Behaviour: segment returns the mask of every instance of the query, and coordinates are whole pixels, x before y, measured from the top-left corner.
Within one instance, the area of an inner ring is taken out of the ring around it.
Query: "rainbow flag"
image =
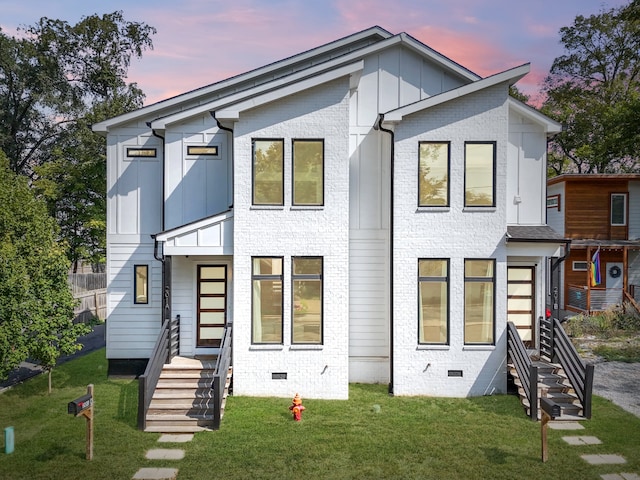
[[[590,269],[591,277],[590,275],[591,282],[591,286],[596,286],[601,283],[600,268],[600,258],[599,254],[600,248],[598,248],[592,257]]]

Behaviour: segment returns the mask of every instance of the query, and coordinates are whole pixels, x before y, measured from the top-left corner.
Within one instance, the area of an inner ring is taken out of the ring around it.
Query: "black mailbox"
[[[93,399],[91,395],[87,394],[72,401],[68,403],[68,414],[72,414],[76,416],[93,405]]]
[[[549,415],[553,419],[561,416],[561,406],[556,403],[548,398],[542,397],[540,400],[540,405],[543,411]]]

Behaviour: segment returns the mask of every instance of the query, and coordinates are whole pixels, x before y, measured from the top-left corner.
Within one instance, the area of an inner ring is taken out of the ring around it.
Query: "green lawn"
[[[136,431],[137,381],[107,379],[104,349],[58,367],[53,374],[54,393],[47,395],[46,376],[37,377],[0,395],[0,429],[11,426],[15,428],[15,452],[9,455],[4,453],[4,439],[0,440],[0,479],[130,479],[140,467],[175,467],[179,469],[178,480],[197,479],[291,479],[314,478],[345,479],[419,478],[448,479],[599,479],[603,473],[640,472],[640,419],[599,397],[595,398],[592,420],[583,422],[585,429],[575,432],[549,429],[549,462],[540,461],[540,424],[528,420],[515,396],[493,396],[465,399],[389,397],[383,385],[351,385],[349,401],[326,401],[305,399],[302,423],[294,422],[288,409],[291,399],[229,397],[221,431],[198,433],[192,442],[178,445],[158,444],[159,435]],[[67,402],[84,394],[88,383],[95,385],[95,440],[93,461],[85,460],[86,420],[66,414]],[[579,457],[586,453],[613,453],[623,455],[628,461],[627,465],[591,466]],[[185,448],[186,457],[178,462],[145,460],[144,454],[149,448]],[[578,447],[567,445],[561,438],[568,435],[597,436],[604,444]]]

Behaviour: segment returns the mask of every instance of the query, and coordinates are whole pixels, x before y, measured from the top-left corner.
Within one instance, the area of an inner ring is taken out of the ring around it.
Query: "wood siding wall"
[[[570,238],[575,238],[626,240],[628,236],[628,226],[618,226],[614,227],[610,225],[610,206],[612,193],[628,193],[627,180],[611,180],[604,182],[599,178],[592,181],[567,182],[566,186],[565,235]]]

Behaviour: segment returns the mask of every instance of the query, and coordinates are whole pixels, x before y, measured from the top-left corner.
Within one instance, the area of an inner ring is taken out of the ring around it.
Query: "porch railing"
[[[219,429],[222,416],[224,393],[229,369],[231,365],[232,351],[232,325],[225,327],[220,349],[216,364],[215,374],[213,378],[212,386],[214,402],[213,409],[213,430]]]
[[[579,311],[586,312],[596,312],[605,310],[614,305],[618,305],[623,303],[624,290],[621,288],[609,288],[591,287],[590,290],[587,286],[579,285],[568,285],[568,293],[567,306]]]
[[[547,318],[540,320],[541,330],[547,330],[552,333],[550,345],[552,349],[548,353],[549,361],[558,362],[566,374],[574,389],[578,398],[582,404],[583,415],[587,418],[591,418],[591,400],[593,388],[593,376],[594,366],[590,364],[585,364],[557,318]],[[543,352],[541,347],[540,355],[547,356],[547,352]]]
[[[516,370],[521,382],[521,386],[529,403],[529,415],[531,419],[537,421],[538,415],[538,367],[532,363],[531,359],[520,336],[514,323],[507,322],[508,355]]]
[[[169,363],[173,357],[179,354],[179,331],[180,317],[179,315],[172,319],[165,319],[146,367],[144,374],[139,377],[138,396],[138,428],[142,430],[146,429],[146,416],[163,367],[165,363]]]

